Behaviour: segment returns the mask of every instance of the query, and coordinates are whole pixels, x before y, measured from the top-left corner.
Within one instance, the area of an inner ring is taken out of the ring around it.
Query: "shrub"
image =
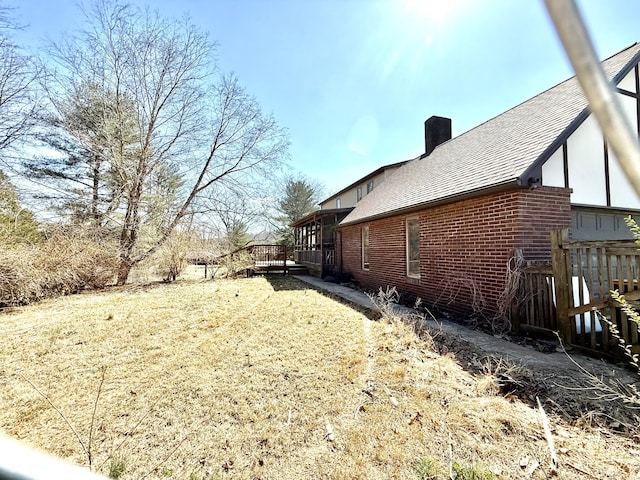
[[[117,456],[110,459],[108,477],[112,479],[118,479],[125,473],[127,466],[128,461],[126,457],[122,456]]]
[[[0,249],[0,306],[11,306],[29,303],[47,297],[73,293],[89,288],[102,288],[113,280],[117,267],[118,254],[116,243],[100,232],[88,229],[65,227],[57,227],[46,233],[46,240],[36,245],[17,245]]]
[[[224,256],[221,260],[221,266],[225,272],[225,276],[229,278],[234,278],[245,273],[247,269],[253,267],[254,263],[254,256],[246,250],[241,250]]]
[[[187,265],[187,259],[192,243],[191,238],[187,233],[181,232],[175,232],[152,257],[151,261],[154,265],[155,272],[167,282],[174,281],[182,272]]]
[[[434,480],[436,477],[437,468],[437,464],[432,460],[427,458],[423,458],[415,464],[415,472],[419,480]]]
[[[489,471],[479,467],[475,466],[468,466],[462,465],[454,461],[452,465],[453,476],[453,480],[497,480],[498,478],[496,475]]]

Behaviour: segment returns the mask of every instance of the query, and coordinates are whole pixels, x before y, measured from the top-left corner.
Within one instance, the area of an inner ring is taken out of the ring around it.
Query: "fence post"
[[[563,244],[568,238],[568,229],[554,230],[550,231],[553,274],[556,302],[556,315],[558,328],[560,337],[565,346],[572,345],[571,331],[571,327],[569,315],[569,292],[571,276],[567,269],[567,251],[562,248]]]

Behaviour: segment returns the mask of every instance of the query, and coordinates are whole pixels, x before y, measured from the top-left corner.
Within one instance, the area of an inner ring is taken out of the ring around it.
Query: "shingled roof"
[[[431,205],[449,202],[474,194],[528,184],[529,178],[585,119],[589,114],[587,101],[575,76],[534,97],[437,147],[429,156],[413,159],[399,169],[369,195],[362,199],[351,213],[343,220],[342,225],[351,224],[411,211]],[[607,77],[614,85],[618,84],[640,59],[640,42],[631,46],[607,59],[602,64]]]

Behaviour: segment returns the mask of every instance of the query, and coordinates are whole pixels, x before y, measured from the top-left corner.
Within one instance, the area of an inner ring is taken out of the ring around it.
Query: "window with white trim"
[[[362,266],[363,270],[369,270],[369,227],[370,226],[366,225],[362,227]]]
[[[336,200],[336,208],[341,208],[341,199],[339,198],[337,199]]]
[[[420,278],[420,225],[419,218],[415,217],[411,217],[406,220],[406,255],[407,277]]]
[[[362,200],[362,187],[357,187],[357,199],[356,201],[358,202]]]

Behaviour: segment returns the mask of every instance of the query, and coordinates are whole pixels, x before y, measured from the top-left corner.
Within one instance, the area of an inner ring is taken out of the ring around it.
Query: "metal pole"
[[[36,451],[14,440],[0,436],[0,480],[47,480],[54,479],[77,480],[105,480],[103,476],[96,474],[83,467],[72,465],[62,460]]]
[[[622,110],[614,92],[605,75],[597,58],[590,38],[580,14],[573,0],[545,0],[546,7],[566,52],[572,64],[582,88],[588,100],[590,107],[597,119],[607,141],[611,146],[613,150],[636,193],[640,196],[640,150],[638,146],[638,133],[633,131]]]

